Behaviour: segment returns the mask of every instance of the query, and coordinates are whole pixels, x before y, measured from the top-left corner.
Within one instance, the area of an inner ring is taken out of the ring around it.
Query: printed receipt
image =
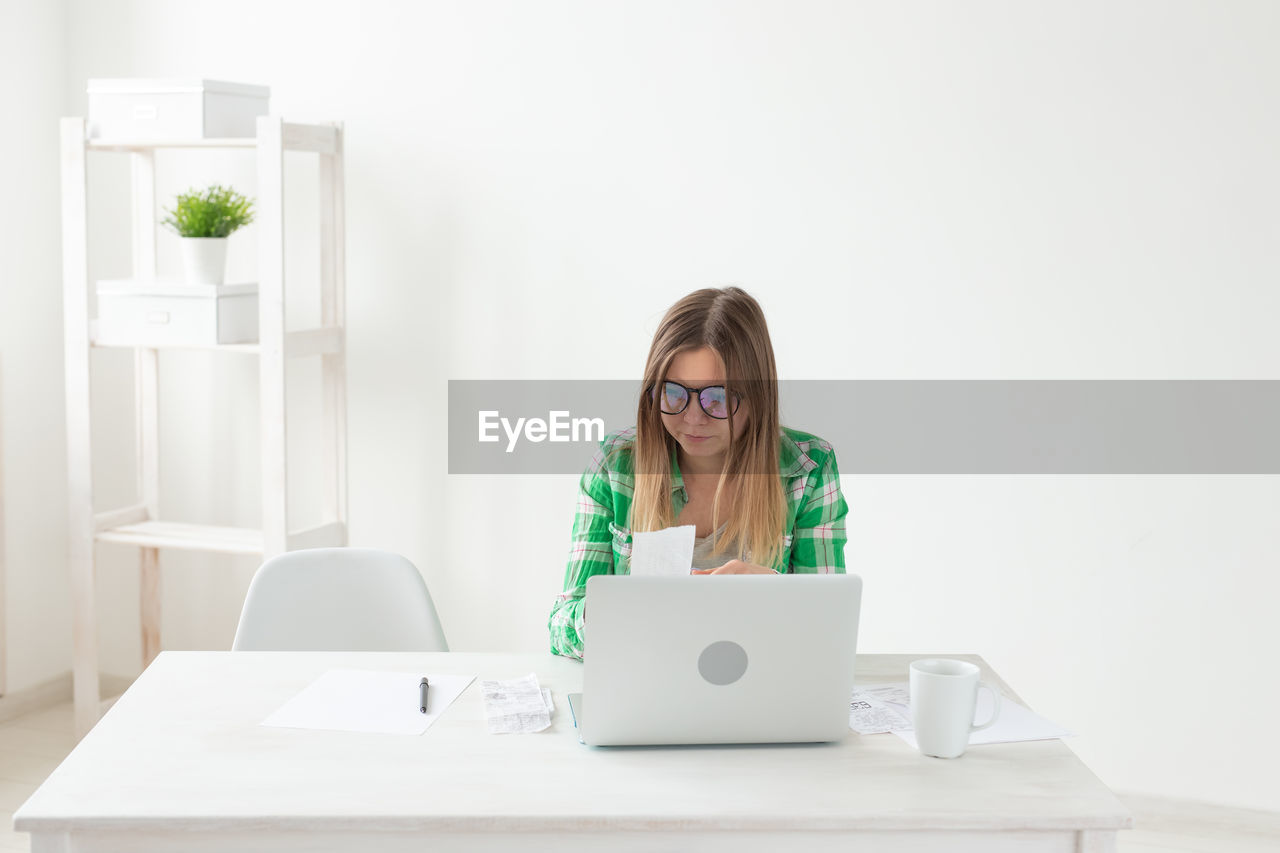
[[[913,726],[909,714],[909,691],[903,686],[895,684],[871,685],[853,689],[850,707],[850,728],[861,734],[871,734],[912,730]]]
[[[550,726],[550,716],[554,709],[550,690],[540,687],[536,675],[532,673],[522,678],[503,681],[491,680],[481,680],[481,686],[489,733],[530,733],[543,731]]]
[[[633,534],[632,551],[630,562],[630,575],[635,576],[686,576],[690,574],[695,546],[696,527],[691,524],[654,531],[637,532]]]

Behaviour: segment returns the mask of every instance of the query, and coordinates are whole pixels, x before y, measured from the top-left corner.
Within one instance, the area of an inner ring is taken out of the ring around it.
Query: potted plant
[[[161,223],[181,236],[184,265],[187,283],[220,285],[224,282],[227,237],[237,229],[253,221],[253,201],[230,189],[216,184],[201,192],[194,189],[178,196],[175,209],[165,211],[168,215]]]

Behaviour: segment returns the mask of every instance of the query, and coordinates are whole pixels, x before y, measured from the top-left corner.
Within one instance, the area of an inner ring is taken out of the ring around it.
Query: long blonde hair
[[[780,558],[787,509],[779,471],[780,431],[777,379],[774,355],[764,315],[757,301],[739,287],[701,289],[681,299],[669,309],[656,331],[646,363],[637,414],[634,454],[635,489],[629,522],[634,530],[657,530],[673,524],[671,459],[678,443],[667,431],[651,391],[661,386],[676,355],[708,347],[717,355],[725,371],[726,390],[748,402],[748,421],[740,438],[734,439],[734,413],[729,415],[729,447],[713,500],[712,529],[717,529],[722,498],[731,498],[734,509],[723,536],[716,541],[715,553],[722,553],[727,542],[736,542],[739,560],[750,554],[755,563],[769,567]]]

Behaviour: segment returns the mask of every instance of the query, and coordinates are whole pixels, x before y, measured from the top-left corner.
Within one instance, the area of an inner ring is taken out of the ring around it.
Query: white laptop
[[[587,745],[632,745],[813,742],[837,740],[847,735],[861,592],[860,576],[831,574],[771,576],[749,575],[653,577],[597,575],[587,582],[583,692],[568,697],[581,740]]]

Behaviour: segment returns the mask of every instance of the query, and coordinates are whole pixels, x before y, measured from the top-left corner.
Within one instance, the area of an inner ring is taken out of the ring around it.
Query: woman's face
[[[689,395],[689,400],[683,411],[675,415],[661,414],[664,426],[690,457],[714,458],[727,452],[729,445],[729,420],[708,416],[694,393]],[[680,353],[672,361],[666,380],[691,388],[700,389],[707,386],[724,385],[726,378],[716,354],[708,347],[697,350]],[[744,400],[734,414],[734,439],[740,438],[745,429],[749,414],[748,405]]]

